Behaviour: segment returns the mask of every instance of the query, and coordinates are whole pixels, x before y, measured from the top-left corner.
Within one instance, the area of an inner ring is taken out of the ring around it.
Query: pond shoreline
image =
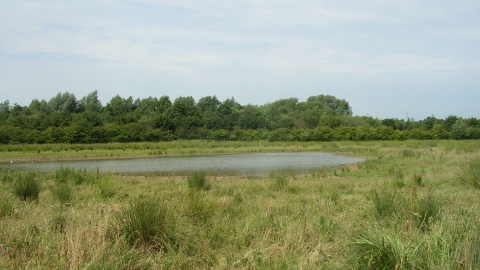
[[[224,155],[239,154],[237,155],[246,154],[254,154],[259,152],[248,152],[240,153],[230,152],[218,153],[204,152],[206,153],[198,152],[200,153],[176,154],[166,154],[144,155],[111,156],[107,155],[102,156],[72,157],[58,157],[54,158],[46,157],[40,158],[36,157],[14,158],[9,159],[7,158],[0,158],[0,164],[17,163],[39,163],[56,162],[79,161],[114,160],[138,159],[157,158],[164,158],[187,157],[203,156]],[[357,157],[359,156],[354,156],[352,152],[338,152],[318,151],[307,150],[303,151],[263,151],[259,153],[326,153],[344,157]],[[364,156],[359,158],[365,158]]]

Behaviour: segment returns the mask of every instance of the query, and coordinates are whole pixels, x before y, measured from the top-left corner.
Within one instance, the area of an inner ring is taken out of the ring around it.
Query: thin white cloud
[[[2,70],[13,77],[1,76],[5,81],[0,86],[6,89],[14,89],[35,68],[42,66],[46,69],[37,76],[54,77],[62,68],[62,74],[72,66],[70,80],[74,80],[75,75],[86,76],[78,70],[84,67],[116,78],[125,85],[140,83],[125,74],[141,71],[145,78],[156,78],[160,73],[170,78],[171,88],[200,84],[213,89],[220,85],[236,89],[245,78],[254,77],[259,88],[277,86],[282,83],[271,84],[276,79],[289,85],[300,78],[296,74],[304,73],[311,77],[347,76],[369,76],[381,74],[397,74],[401,76],[425,72],[462,72],[473,73],[478,70],[479,55],[474,48],[479,44],[480,33],[478,29],[480,4],[470,1],[455,3],[448,1],[383,1],[379,0],[361,1],[257,1],[251,0],[235,1],[200,0],[156,1],[152,0],[122,1],[35,1],[19,0],[0,3],[0,59]],[[318,81],[296,82],[314,90]],[[341,83],[331,81],[327,84],[342,88]],[[269,78],[263,78],[254,74],[274,74]],[[38,78],[28,78],[33,86]],[[49,87],[55,90],[55,81]]]

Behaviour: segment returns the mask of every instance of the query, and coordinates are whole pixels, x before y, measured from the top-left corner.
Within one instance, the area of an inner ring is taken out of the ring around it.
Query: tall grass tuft
[[[459,177],[460,182],[471,186],[476,189],[480,189],[480,157],[477,157],[477,158],[471,161],[464,167],[463,171]]]
[[[116,184],[114,180],[108,177],[106,177],[101,179],[97,182],[97,186],[100,192],[100,196],[105,199],[111,198],[112,197],[117,193]]]
[[[186,214],[194,223],[198,223],[203,222],[209,219],[213,215],[214,211],[213,204],[206,199],[203,192],[202,193],[194,192],[189,192],[186,210]]]
[[[393,236],[388,235],[380,231],[375,231],[373,232],[368,232],[355,239],[352,243],[356,256],[357,269],[413,269],[412,265],[409,260],[409,251],[403,244],[401,240]],[[413,249],[414,251],[418,249]]]
[[[14,199],[6,194],[1,194],[0,192],[0,196],[2,196],[2,198],[0,201],[0,218],[12,215],[14,211],[15,203]]]
[[[374,205],[375,212],[378,216],[382,217],[390,215],[396,212],[397,208],[397,203],[396,205],[397,197],[397,196],[395,192],[391,192],[384,190],[379,193],[377,190],[373,190],[370,194],[369,198],[371,199]]]
[[[211,189],[211,185],[207,182],[206,177],[206,173],[203,171],[196,171],[198,172],[193,172],[188,178],[187,182],[188,184],[188,188],[191,190],[199,190],[203,189],[205,190],[209,190]]]
[[[52,193],[53,197],[57,199],[59,202],[63,203],[67,203],[71,202],[73,193],[72,188],[66,183],[59,183],[58,185],[53,188],[52,189]]]
[[[145,247],[157,249],[166,247],[169,237],[170,239],[168,231],[169,227],[166,207],[154,198],[150,197],[143,197],[132,201],[129,206],[117,214],[115,218],[115,224],[118,229],[119,234],[126,239],[130,246],[135,247]]]
[[[31,200],[38,200],[39,195],[40,191],[40,184],[36,177],[37,176],[33,173],[29,172],[25,174],[19,174],[17,179],[14,184],[14,194],[24,201]]]
[[[288,185],[288,180],[286,176],[282,175],[277,175],[275,178],[274,187],[275,189],[280,190],[285,190]]]
[[[419,199],[416,203],[415,207],[414,220],[417,227],[424,231],[429,230],[431,223],[437,219],[439,215],[440,209],[440,204],[436,198],[430,194],[425,198]]]

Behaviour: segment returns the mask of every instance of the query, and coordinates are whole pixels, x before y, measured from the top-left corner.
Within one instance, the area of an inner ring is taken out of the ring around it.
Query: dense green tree
[[[66,92],[64,93],[59,93],[54,97],[49,100],[48,104],[51,110],[55,112],[66,112],[73,113],[77,111],[78,107],[76,98],[73,93]]]
[[[99,99],[98,98],[98,94],[97,90],[96,90],[84,97],[78,101],[78,111],[81,112],[87,111],[92,112],[100,113],[102,111],[103,107]]]
[[[453,115],[449,115],[443,122],[443,124],[445,128],[448,132],[450,132],[452,127],[459,118],[459,117]]]
[[[265,127],[266,123],[265,118],[258,107],[259,106],[248,105],[244,107],[239,111],[238,122],[238,126],[242,129],[257,129]]]
[[[309,103],[317,103],[317,102],[322,104],[326,107],[332,110],[335,114],[342,115],[352,115],[352,110],[348,102],[343,99],[337,99],[336,97],[329,95],[318,95],[316,96],[312,96],[307,99],[308,104]]]
[[[467,133],[467,123],[462,118],[458,118],[455,122],[451,127],[450,130],[450,134],[452,138],[453,139],[458,140],[462,139],[466,139],[468,138]]]
[[[197,139],[196,129],[201,126],[200,114],[195,101],[193,97],[181,97],[175,99],[175,100],[170,109],[169,116],[172,120],[173,125],[175,130],[174,132],[177,137],[181,139]]]

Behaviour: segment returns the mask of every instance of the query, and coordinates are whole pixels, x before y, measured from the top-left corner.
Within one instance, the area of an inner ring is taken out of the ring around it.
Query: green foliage
[[[433,195],[429,194],[427,197],[417,200],[414,211],[414,220],[417,227],[424,231],[428,230],[433,222],[439,217],[440,205],[438,201]]]
[[[51,192],[52,192],[53,197],[59,201],[61,203],[70,203],[72,199],[73,195],[73,191],[71,187],[68,183],[59,183],[54,187],[53,187]]]
[[[204,222],[212,216],[214,211],[213,204],[206,199],[203,193],[195,192],[189,192],[187,201],[186,214],[194,223]]]
[[[367,232],[356,238],[352,243],[356,256],[356,264],[357,269],[377,269],[381,270],[390,269],[416,269],[409,258],[418,256],[417,255],[419,245],[412,247],[406,247],[398,237],[388,235],[378,230]]]
[[[22,174],[18,174],[17,178],[14,184],[14,194],[22,200],[24,201],[29,200],[38,200],[39,195],[40,191],[40,184],[36,174],[29,172]]]
[[[84,175],[82,175],[80,170],[76,171],[75,169],[61,167],[59,170],[56,170],[54,176],[57,183],[67,184],[71,182],[75,182],[76,184],[80,184],[84,182],[85,178]]]
[[[59,211],[53,215],[52,219],[50,224],[53,231],[59,232],[62,233],[64,232],[67,225],[67,219],[64,212]]]
[[[132,201],[128,207],[124,209],[115,216],[114,226],[118,231],[118,233],[126,239],[130,246],[137,247],[145,246],[151,248],[157,249],[167,247],[171,236],[169,230],[171,225],[167,215],[167,209],[163,204],[153,197],[141,197]]]
[[[423,179],[421,175],[417,175],[416,173],[413,177],[414,184],[418,186],[423,186]]]
[[[0,199],[0,218],[9,216],[12,214],[13,214],[15,206],[15,202],[14,198],[10,197],[8,194],[4,194],[0,193],[0,197],[1,195],[2,199]]]
[[[379,192],[375,189],[370,194],[369,199],[373,202],[374,206],[375,212],[378,216],[382,217],[391,215],[397,211],[398,204],[397,203],[397,194],[393,191],[391,192],[387,190],[383,190]]]
[[[116,182],[112,179],[108,177],[103,177],[97,182],[97,186],[100,192],[100,196],[105,199],[107,199],[113,197],[117,192]]]
[[[420,121],[397,119],[392,118],[381,120],[368,116],[352,116],[352,110],[347,101],[328,95],[311,96],[305,102],[301,102],[296,98],[282,99],[259,106],[250,104],[243,106],[239,104],[232,98],[221,102],[214,96],[201,97],[197,103],[193,97],[179,97],[172,103],[168,96],[137,99],[114,96],[104,107],[98,99],[98,92],[94,91],[78,101],[72,93],[59,93],[48,101],[34,99],[29,106],[11,105],[8,101],[0,104],[0,144],[91,143],[152,141],[171,141],[177,139],[203,139],[249,141],[256,140],[285,141],[344,141],[401,140],[480,139],[480,126],[476,118],[465,119],[454,116],[450,116],[443,120],[432,116]]]
[[[188,178],[187,182],[189,190],[201,190],[201,189],[205,190],[209,190],[211,189],[211,185],[207,182],[206,177],[206,173],[203,171],[196,171],[198,172],[193,172]]]
[[[476,158],[468,163],[463,169],[462,173],[459,177],[460,182],[471,186],[476,189],[480,189],[480,158]]]

